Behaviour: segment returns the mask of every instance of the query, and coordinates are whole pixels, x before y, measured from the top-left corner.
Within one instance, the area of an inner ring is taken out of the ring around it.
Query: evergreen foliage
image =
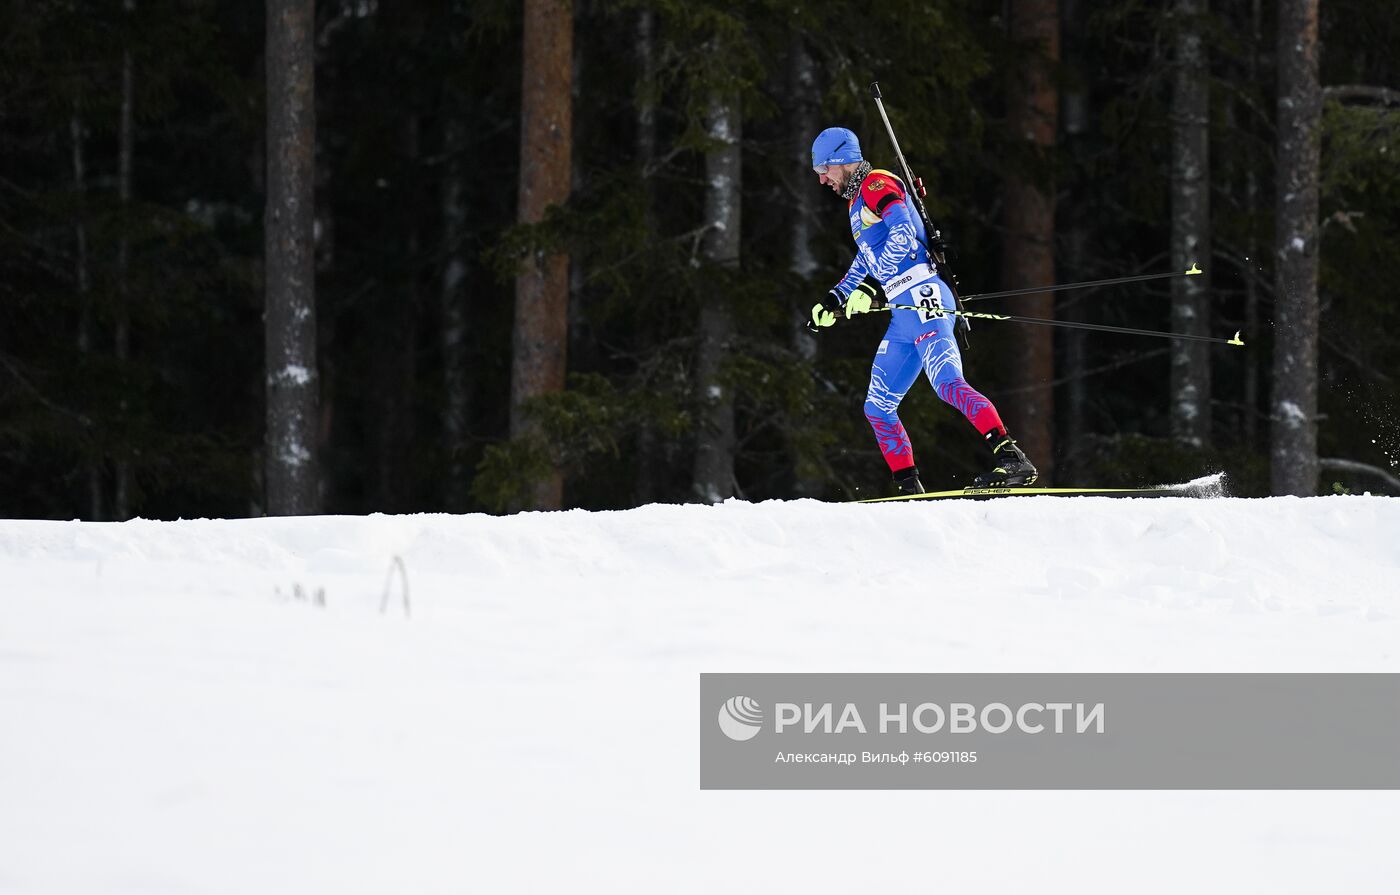
[[[538,226],[516,226],[521,20],[517,2],[319,0],[317,29],[317,285],[322,383],[321,449],[327,512],[506,510],[550,464],[563,464],[568,505],[603,509],[688,499],[698,409],[693,387],[700,305],[728,301],[738,336],[723,375],[736,394],[739,486],[746,499],[794,497],[806,481],[830,498],[884,494],[889,480],[860,409],[881,315],[824,331],[813,354],[796,324],[845,269],[853,252],[843,207],[799,161],[790,65],[795,40],[805,44],[815,64],[819,121],[854,128],[877,167],[895,162],[866,88],[879,79],[904,151],[929,188],[929,211],[955,242],[963,292],[998,288],[1000,183],[1007,168],[1056,173],[1058,272],[1067,281],[1164,270],[1168,253],[1172,18],[1157,4],[1128,0],[1091,4],[1066,25],[1060,95],[1083,97],[1087,127],[1061,136],[1053,157],[1025,153],[1005,130],[1005,75],[1027,48],[1009,45],[996,3],[575,0],[574,195]],[[33,0],[0,13],[0,516],[109,518],[114,464],[127,461],[136,476],[132,511],[151,518],[259,513],[262,430],[262,4],[141,0],[129,15],[119,5]],[[1060,439],[1059,465],[1089,485],[1132,486],[1226,469],[1239,493],[1266,494],[1273,219],[1274,4],[1265,1],[1257,34],[1247,4],[1213,4],[1204,24],[1212,82],[1212,312],[1219,335],[1246,329],[1251,293],[1260,321],[1246,350],[1214,353],[1214,445],[1197,452],[1169,440],[1165,342],[1091,333],[1078,360],[1058,337],[1057,389],[1082,389],[1085,432]],[[1321,181],[1321,453],[1395,471],[1400,460],[1400,315],[1390,285],[1400,279],[1400,104],[1346,95],[1325,104]],[[568,390],[533,402],[543,436],[508,440],[513,279],[522,258],[539,247],[565,247],[572,259]],[[742,258],[734,270],[701,259],[705,100],[715,89],[737,97],[744,112]],[[1400,25],[1381,3],[1323,0],[1322,84],[1400,87]],[[919,382],[901,409],[929,488],[961,487],[985,466],[985,450],[969,426]],[[444,434],[443,272],[451,256],[465,263],[467,434],[451,443]],[[1056,306],[1097,323],[1167,329],[1169,290],[1151,284],[1067,296]],[[123,209],[116,186],[122,51],[130,49],[136,74],[134,201]],[[975,327],[967,377],[999,404],[1015,402],[996,323]],[[793,274],[790,235],[797,191],[815,192],[812,248],[821,266],[810,279]],[[117,243],[130,240],[131,359],[116,354]],[[448,241],[443,194],[454,162],[463,173],[464,230]],[[1320,489],[1385,490],[1381,478],[1325,470]],[[653,15],[654,78],[642,71],[637,21]],[[644,166],[639,141],[642,109],[655,111],[655,156]],[[468,470],[467,504],[453,508],[447,482],[454,463]],[[1014,298],[976,308],[1018,313]]]

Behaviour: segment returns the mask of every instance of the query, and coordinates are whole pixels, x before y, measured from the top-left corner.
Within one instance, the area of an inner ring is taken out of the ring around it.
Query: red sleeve
[[[905,200],[905,191],[901,182],[894,176],[882,171],[875,171],[868,175],[862,185],[861,195],[866,206],[882,217],[891,205]]]

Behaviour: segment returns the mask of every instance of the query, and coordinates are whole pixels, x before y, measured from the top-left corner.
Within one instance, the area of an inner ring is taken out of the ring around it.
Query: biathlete
[[[812,310],[813,323],[819,327],[833,326],[841,312],[848,318],[876,309],[880,302],[917,305],[921,310],[895,310],[874,358],[864,409],[899,494],[924,493],[910,442],[897,409],[922,369],[940,399],[957,409],[977,430],[992,451],[995,468],[973,479],[973,488],[1031,485],[1038,472],[1008,433],[993,403],[965,381],[959,347],[954,336],[954,317],[943,312],[957,308],[954,298],[930,257],[924,225],[919,216],[911,212],[902,181],[889,171],[875,169],[863,158],[857,136],[847,128],[833,127],[821,132],[812,145],[812,166],[821,183],[848,201],[848,217],[857,252],[848,272]]]

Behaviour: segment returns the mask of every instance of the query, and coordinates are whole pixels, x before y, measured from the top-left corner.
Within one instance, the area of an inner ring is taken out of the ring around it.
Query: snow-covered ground
[[[1400,671],[1400,499],[1339,497],[1257,500],[1050,498],[861,506],[805,502],[647,507],[626,512],[106,523],[0,522],[0,893],[28,893],[895,892],[1393,892],[1400,877],[1400,794],[1389,792],[701,792],[698,787],[698,673],[721,671]],[[410,617],[395,575],[387,614],[380,600],[395,555],[408,571]]]

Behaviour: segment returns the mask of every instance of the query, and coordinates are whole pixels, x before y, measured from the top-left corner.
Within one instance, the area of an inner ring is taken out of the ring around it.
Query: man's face
[[[819,178],[820,183],[829,187],[835,194],[840,195],[859,163],[850,163],[841,165],[817,166],[813,169]]]

